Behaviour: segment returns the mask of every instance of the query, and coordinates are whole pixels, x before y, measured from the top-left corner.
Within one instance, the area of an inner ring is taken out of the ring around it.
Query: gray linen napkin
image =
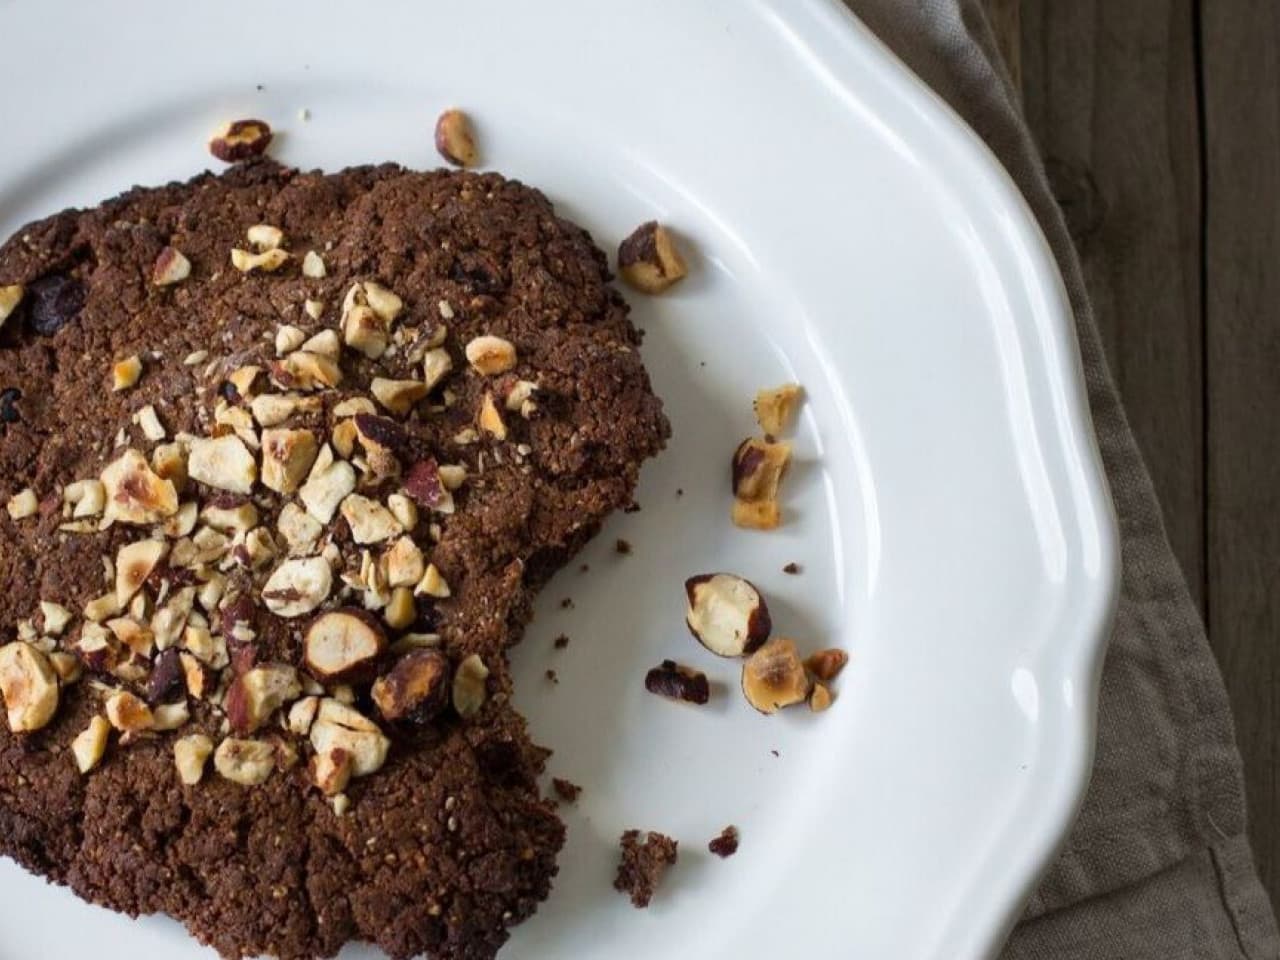
[[[1107,368],[1075,252],[978,0],[845,0],[851,9],[981,135],[1016,180],[1039,220],[1058,259],[1072,301],[1094,421],[1120,521],[1123,583],[1117,621],[1103,672],[1096,762],[1089,792],[1063,852],[1044,877],[1002,954],[1002,960],[1112,960],[1220,960],[1280,958],[1280,941],[1270,903],[1259,882],[1246,839],[1241,764],[1223,684],[1198,615],[1168,544],[1153,489]]]

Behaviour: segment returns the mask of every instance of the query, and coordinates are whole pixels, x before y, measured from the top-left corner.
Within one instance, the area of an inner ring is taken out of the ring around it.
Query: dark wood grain
[[[1206,212],[1206,322],[1208,475],[1208,626],[1231,695],[1246,777],[1251,835],[1262,875],[1274,903],[1280,906],[1280,686],[1280,242],[1280,5],[1271,0],[1237,0],[1202,4],[1201,39],[1205,126]]]
[[[1204,597],[1205,492],[1204,486],[1200,151],[1192,0],[1021,0],[1023,107],[1077,245],[1108,358],[1162,504],[1171,544],[1202,610]]]

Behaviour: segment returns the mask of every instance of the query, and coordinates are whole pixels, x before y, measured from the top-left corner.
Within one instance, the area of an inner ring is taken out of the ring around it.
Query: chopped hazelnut
[[[115,575],[116,600],[119,608],[123,609],[169,551],[168,544],[162,540],[146,539],[123,546],[117,553]]]
[[[411,531],[418,525],[418,514],[417,505],[408,497],[403,494],[397,493],[387,497],[387,505],[396,521],[406,530]]]
[[[477,418],[477,425],[481,430],[500,441],[507,439],[507,429],[500,413],[495,403],[492,392],[485,392]]]
[[[100,480],[90,478],[74,481],[65,487],[63,492],[64,500],[73,507],[72,516],[78,518],[102,515],[106,500],[105,488]]]
[[[315,754],[311,759],[309,769],[313,783],[327,796],[334,796],[340,794],[346,789],[352,774],[353,762],[352,754],[339,746],[333,749]]]
[[[325,306],[323,301],[315,299],[307,299],[304,303],[304,311],[312,320],[319,320],[323,314]]]
[[[376,501],[359,494],[349,494],[341,503],[341,512],[350,527],[353,540],[358,544],[382,542],[403,532],[399,524],[388,509]]]
[[[152,452],[151,465],[154,472],[160,479],[169,481],[174,485],[175,491],[182,491],[188,479],[186,453],[181,443],[159,444]]]
[[[214,767],[222,777],[243,786],[257,786],[269,779],[275,768],[275,748],[265,741],[228,738],[220,743],[214,755]]]
[[[191,263],[180,251],[171,246],[166,246],[161,251],[153,265],[151,276],[151,282],[156,286],[166,286],[178,283],[188,278],[191,271]]]
[[[42,631],[48,636],[58,636],[62,634],[72,617],[71,611],[64,606],[48,601],[39,601],[42,621]]]
[[[450,586],[434,563],[427,565],[422,577],[415,587],[415,594],[447,599],[451,594]]]
[[[7,501],[6,508],[11,518],[16,521],[26,519],[37,514],[39,507],[39,502],[33,490],[28,487],[15,494]]]
[[[153,728],[154,718],[151,708],[142,700],[130,692],[121,690],[114,693],[108,698],[105,705],[107,718],[112,727],[122,732],[135,732]]]
[[[775,388],[759,390],[753,402],[753,407],[757,421],[765,434],[771,437],[775,437],[783,433],[790,423],[801,398],[801,389],[798,384],[788,383]]]
[[[618,253],[619,274],[631,285],[642,292],[654,294],[664,291],[687,273],[687,268],[669,232],[655,221],[649,221],[640,226],[621,243]]]
[[[453,365],[452,359],[448,352],[442,348],[428,350],[423,357],[423,381],[428,391],[433,390],[452,369]]]
[[[368,614],[360,610],[345,608],[322,613],[309,625],[304,636],[304,664],[313,677],[326,683],[366,676],[376,663],[386,646],[386,639],[383,632]]]
[[[59,650],[55,650],[47,654],[52,668],[63,686],[71,685],[80,679],[82,672],[82,665],[79,659],[75,654]]]
[[[455,672],[452,685],[452,702],[455,710],[460,717],[468,718],[478,713],[483,706],[487,693],[486,681],[490,672],[478,654],[472,654],[461,661]]]
[[[434,136],[436,149],[447,162],[462,167],[472,167],[478,162],[478,153],[469,118],[462,110],[452,108],[443,112],[437,119]]]
[[[315,250],[310,250],[305,254],[302,264],[302,272],[304,276],[314,279],[320,279],[325,277],[327,272],[323,258]]]
[[[140,427],[146,439],[156,443],[166,438],[166,431],[157,414],[154,405],[148,404],[138,410],[133,419]]]
[[[275,226],[262,223],[250,226],[246,232],[246,238],[251,246],[260,251],[274,250],[282,246],[284,238],[283,230]]]
[[[383,611],[383,618],[390,627],[397,630],[404,629],[410,626],[416,618],[417,613],[413,590],[406,586],[401,586],[393,589],[386,606]]]
[[[255,459],[240,437],[232,434],[214,438],[197,438],[190,443],[187,467],[189,475],[192,479],[215,488],[243,494],[251,494],[257,475],[257,465]]]
[[[232,505],[225,505],[212,501],[200,511],[200,519],[209,526],[221,532],[235,534],[245,534],[259,524],[259,514],[257,508],[252,501],[246,500]]]
[[[731,518],[733,523],[740,528],[766,530],[776,529],[780,524],[780,507],[777,501],[747,501],[735,498],[732,505]]]
[[[16,309],[23,299],[25,291],[24,287],[19,284],[0,285],[0,327]]]
[[[301,350],[322,356],[337,361],[341,353],[341,344],[337,332],[331,329],[327,329],[314,334],[301,345]]]
[[[648,671],[645,678],[645,688],[650,692],[664,697],[701,705],[709,702],[710,688],[706,675],[702,672],[667,659],[658,666]]]
[[[280,249],[271,249],[258,253],[254,253],[238,248],[233,248],[230,253],[230,260],[235,269],[243,273],[258,271],[270,273],[276,271],[290,260],[290,255],[287,251]]]
[[[529,414],[524,411],[536,409],[536,404],[532,398],[538,388],[536,383],[526,380],[518,380],[507,393],[504,403],[507,410],[519,413],[527,419]]]
[[[286,720],[287,727],[290,732],[298,736],[306,736],[315,718],[321,697],[314,695],[308,695],[294,702],[288,712]]]
[[[392,587],[415,586],[425,573],[425,564],[422,551],[410,536],[400,536],[382,556],[388,585]]]
[[[174,748],[175,765],[182,783],[188,786],[194,786],[202,780],[208,759],[213,752],[213,744],[209,737],[203,734],[191,734],[175,741]]]
[[[517,363],[516,348],[509,340],[493,335],[483,335],[470,340],[465,346],[465,355],[470,365],[480,374],[488,376],[504,373],[512,369]]]
[[[236,678],[227,689],[223,704],[231,730],[238,735],[252,734],[261,728],[276,710],[300,696],[302,692],[297,673],[294,667],[279,662],[252,667]]]
[[[307,338],[305,332],[297,326],[286,324],[278,327],[274,339],[274,345],[277,356],[283,356],[301,347],[303,343]]]
[[[408,413],[416,403],[425,397],[429,391],[425,383],[413,380],[398,380],[376,377],[371,382],[370,391],[378,402],[389,411],[402,416]]]
[[[335,387],[342,381],[341,369],[333,358],[303,349],[299,349],[276,361],[272,368],[273,379],[281,386],[290,389],[296,388],[301,390],[312,391]]]
[[[272,139],[271,127],[264,121],[253,119],[245,119],[227,123],[216,132],[209,142],[209,150],[217,159],[230,163],[239,161],[262,155],[266,150]]]
[[[819,682],[814,684],[809,697],[809,705],[812,712],[822,712],[828,709],[831,705],[833,701],[833,697],[828,687]]]
[[[48,724],[57,710],[59,699],[58,680],[46,655],[35,647],[22,641],[14,641],[0,647],[0,694],[3,698],[9,729],[15,733],[31,732],[42,728]]]
[[[686,580],[686,622],[692,634],[710,651],[720,656],[733,657],[751,653],[765,643],[772,628],[768,607],[761,593],[750,581],[732,574],[718,573],[697,575]]]
[[[377,725],[353,708],[331,698],[322,699],[309,733],[310,742],[318,754],[338,749],[346,751],[351,756],[351,776],[360,777],[376,772],[385,762],[390,742]]]
[[[118,392],[129,389],[136,385],[142,374],[143,368],[141,360],[136,354],[114,363],[112,368],[113,386],[113,391]]]
[[[97,767],[105,753],[109,735],[110,725],[104,717],[95,715],[90,721],[87,727],[74,738],[70,746],[78,771],[82,774],[87,774]]]
[[[836,648],[822,650],[810,656],[805,663],[807,669],[813,674],[816,679],[825,683],[834,679],[847,664],[849,656],[846,651]]]
[[[354,468],[344,461],[333,461],[330,452],[330,463],[318,471],[314,466],[311,474],[299,490],[298,495],[309,514],[322,524],[329,523],[338,507],[356,487],[356,476]],[[328,448],[323,446],[321,456]]]
[[[285,495],[290,495],[296,492],[307,476],[317,456],[319,447],[315,436],[310,430],[268,429],[262,433],[262,483],[269,489]]]
[[[790,461],[790,445],[785,443],[772,443],[754,438],[749,438],[741,443],[734,454],[732,474],[734,496],[743,501],[772,501],[777,499],[779,486]]]
[[[283,507],[277,520],[277,530],[284,539],[289,553],[293,555],[304,555],[313,552],[316,544],[323,532],[323,528],[321,524],[297,505],[290,502]]]
[[[786,638],[774,638],[754,652],[742,668],[742,688],[748,702],[760,712],[770,714],[781,708],[802,702],[810,695],[810,684],[804,665],[797,653],[794,641]]]
[[[332,589],[332,571],[328,562],[322,557],[286,559],[272,573],[262,588],[262,599],[270,611],[281,617],[292,618],[304,615],[314,610],[327,599]]]
[[[185,700],[177,702],[160,704],[152,708],[154,721],[153,729],[164,732],[175,730],[185,725],[190,720],[190,710]]]

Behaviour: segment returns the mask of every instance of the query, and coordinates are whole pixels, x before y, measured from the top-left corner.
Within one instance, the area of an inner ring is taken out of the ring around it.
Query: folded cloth
[[[1159,960],[1280,957],[1280,936],[1246,841],[1241,764],[1224,687],[1197,612],[1166,538],[1157,500],[1107,369],[1076,254],[998,52],[979,0],[845,0],[849,7],[980,134],[1019,184],[1054,250],[1071,297],[1095,427],[1121,526],[1122,588],[1116,624],[1103,670],[1095,768],[1085,802],[1060,857],[1047,872],[1001,956],[1013,960],[1117,958]]]

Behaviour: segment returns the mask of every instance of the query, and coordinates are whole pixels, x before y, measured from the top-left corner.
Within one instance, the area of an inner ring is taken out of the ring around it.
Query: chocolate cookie
[[[348,940],[374,941],[392,957],[489,958],[548,893],[565,831],[535,782],[546,758],[512,708],[506,649],[519,639],[535,592],[617,509],[631,504],[640,464],[662,447],[669,429],[637,352],[640,338],[590,236],[559,217],[541,193],[493,174],[410,171],[389,164],[322,175],[257,161],[180,184],[131,191],[92,210],[66,212],[23,228],[0,249],[0,464],[9,510],[0,513],[0,691],[9,723],[0,725],[0,852],[89,900],[132,915],[164,911],[226,956],[330,957]]]

